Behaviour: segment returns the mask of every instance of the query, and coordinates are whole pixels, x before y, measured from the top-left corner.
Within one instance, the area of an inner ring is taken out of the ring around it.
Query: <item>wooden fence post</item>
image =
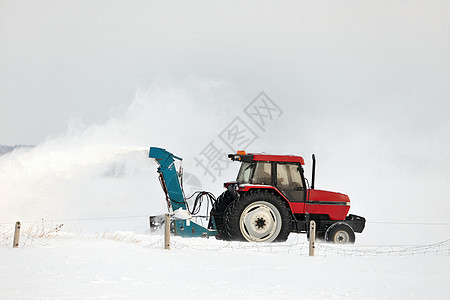
[[[309,256],[314,256],[315,244],[316,226],[316,225],[315,221],[311,220],[310,223],[309,237],[310,241],[309,246]]]
[[[20,231],[21,224],[18,220],[15,225],[15,230],[13,244],[13,248],[17,248],[19,247],[19,243]]]
[[[164,248],[168,250],[170,250],[170,216],[169,214],[165,214],[165,228],[164,235],[165,233],[164,244],[165,244]]]

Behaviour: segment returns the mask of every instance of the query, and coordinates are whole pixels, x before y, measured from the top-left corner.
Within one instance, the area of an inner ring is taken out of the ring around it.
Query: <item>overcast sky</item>
[[[347,118],[385,122],[405,122],[406,130],[423,130],[424,123],[431,129],[448,127],[450,59],[449,1],[173,1],[10,1],[0,0],[0,144],[37,144],[48,135],[63,132],[69,119],[80,118],[87,124],[103,122],[109,118],[110,110],[131,103],[137,88],[148,86],[156,77],[180,80],[192,75],[209,80],[223,80],[231,83],[249,101],[263,90],[282,104],[285,109],[296,108],[300,114],[331,118],[338,115]]]
[[[307,158],[307,173],[310,167],[310,154],[315,152],[319,156],[317,185],[333,190],[346,192],[355,200],[352,205],[364,215],[373,214],[376,219],[395,219],[402,211],[406,219],[419,209],[426,209],[429,215],[448,221],[450,191],[446,188],[450,174],[450,33],[450,1],[95,1],[0,1],[0,144],[41,144],[43,140],[50,141],[27,158],[5,159],[2,171],[6,179],[22,171],[25,175],[17,180],[17,188],[10,195],[21,191],[30,173],[39,174],[48,168],[50,173],[69,174],[81,165],[97,164],[98,153],[105,153],[112,142],[125,146],[163,146],[185,158],[188,168],[204,182],[211,180],[195,164],[195,159],[210,142],[220,142],[220,133],[237,117],[245,118],[244,109],[263,90],[283,112],[263,130],[250,122],[258,138],[247,151],[302,154]],[[235,169],[222,175],[218,182],[234,179]],[[116,162],[108,162],[109,174],[118,171]],[[83,180],[79,185],[66,184],[76,190],[82,190],[86,184]],[[34,189],[42,186],[38,175]],[[434,203],[423,207],[424,198]],[[43,202],[48,200],[48,193],[42,193]],[[62,197],[55,192],[55,204]],[[30,161],[37,165],[30,172]],[[209,186],[222,187],[216,181]],[[141,196],[148,192],[135,191]],[[8,205],[15,201],[11,195]],[[65,135],[71,138],[54,139]],[[136,210],[143,209],[140,202]]]

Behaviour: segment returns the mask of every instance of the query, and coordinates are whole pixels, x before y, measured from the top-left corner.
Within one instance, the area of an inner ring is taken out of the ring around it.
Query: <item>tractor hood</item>
[[[308,192],[309,197],[308,198],[309,201],[331,202],[331,204],[342,203],[347,205],[350,206],[350,200],[348,196],[344,194],[341,193],[322,190],[313,189],[309,189]]]
[[[350,200],[348,196],[344,194],[335,192],[313,189],[308,189],[306,204],[306,212],[312,214],[328,214],[331,220],[344,220],[350,208]]]

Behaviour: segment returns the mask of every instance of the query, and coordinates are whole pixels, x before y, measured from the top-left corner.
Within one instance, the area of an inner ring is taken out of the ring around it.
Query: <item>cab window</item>
[[[284,164],[278,163],[277,166],[277,186],[283,189],[290,189],[303,188],[303,183],[301,179],[300,171],[298,170],[299,166],[296,164]]]
[[[256,184],[260,184],[271,185],[272,183],[271,168],[271,163],[269,162],[257,162],[259,163],[256,163],[254,174],[251,183]]]
[[[241,184],[250,183],[250,181],[253,171],[255,164],[255,163],[244,162],[243,164],[242,162],[236,181]]]

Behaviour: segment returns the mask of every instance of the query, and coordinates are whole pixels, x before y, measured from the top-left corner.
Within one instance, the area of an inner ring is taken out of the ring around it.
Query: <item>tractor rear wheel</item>
[[[289,211],[284,202],[277,196],[267,191],[258,191],[248,193],[242,196],[229,207],[226,212],[225,229],[232,240],[239,240],[253,242],[279,242],[286,241],[290,232],[291,218]]]
[[[213,229],[214,227],[212,224],[212,217],[214,217],[214,221],[218,232],[215,239],[224,240],[228,240],[229,238],[228,234],[224,229],[224,223],[226,210],[233,201],[229,191],[225,191],[218,197],[212,208],[210,212],[210,221],[209,228]]]
[[[355,241],[355,234],[353,230],[348,224],[342,223],[335,223],[328,228],[325,234],[325,238],[327,242],[329,242],[337,244],[343,244],[354,243]]]

